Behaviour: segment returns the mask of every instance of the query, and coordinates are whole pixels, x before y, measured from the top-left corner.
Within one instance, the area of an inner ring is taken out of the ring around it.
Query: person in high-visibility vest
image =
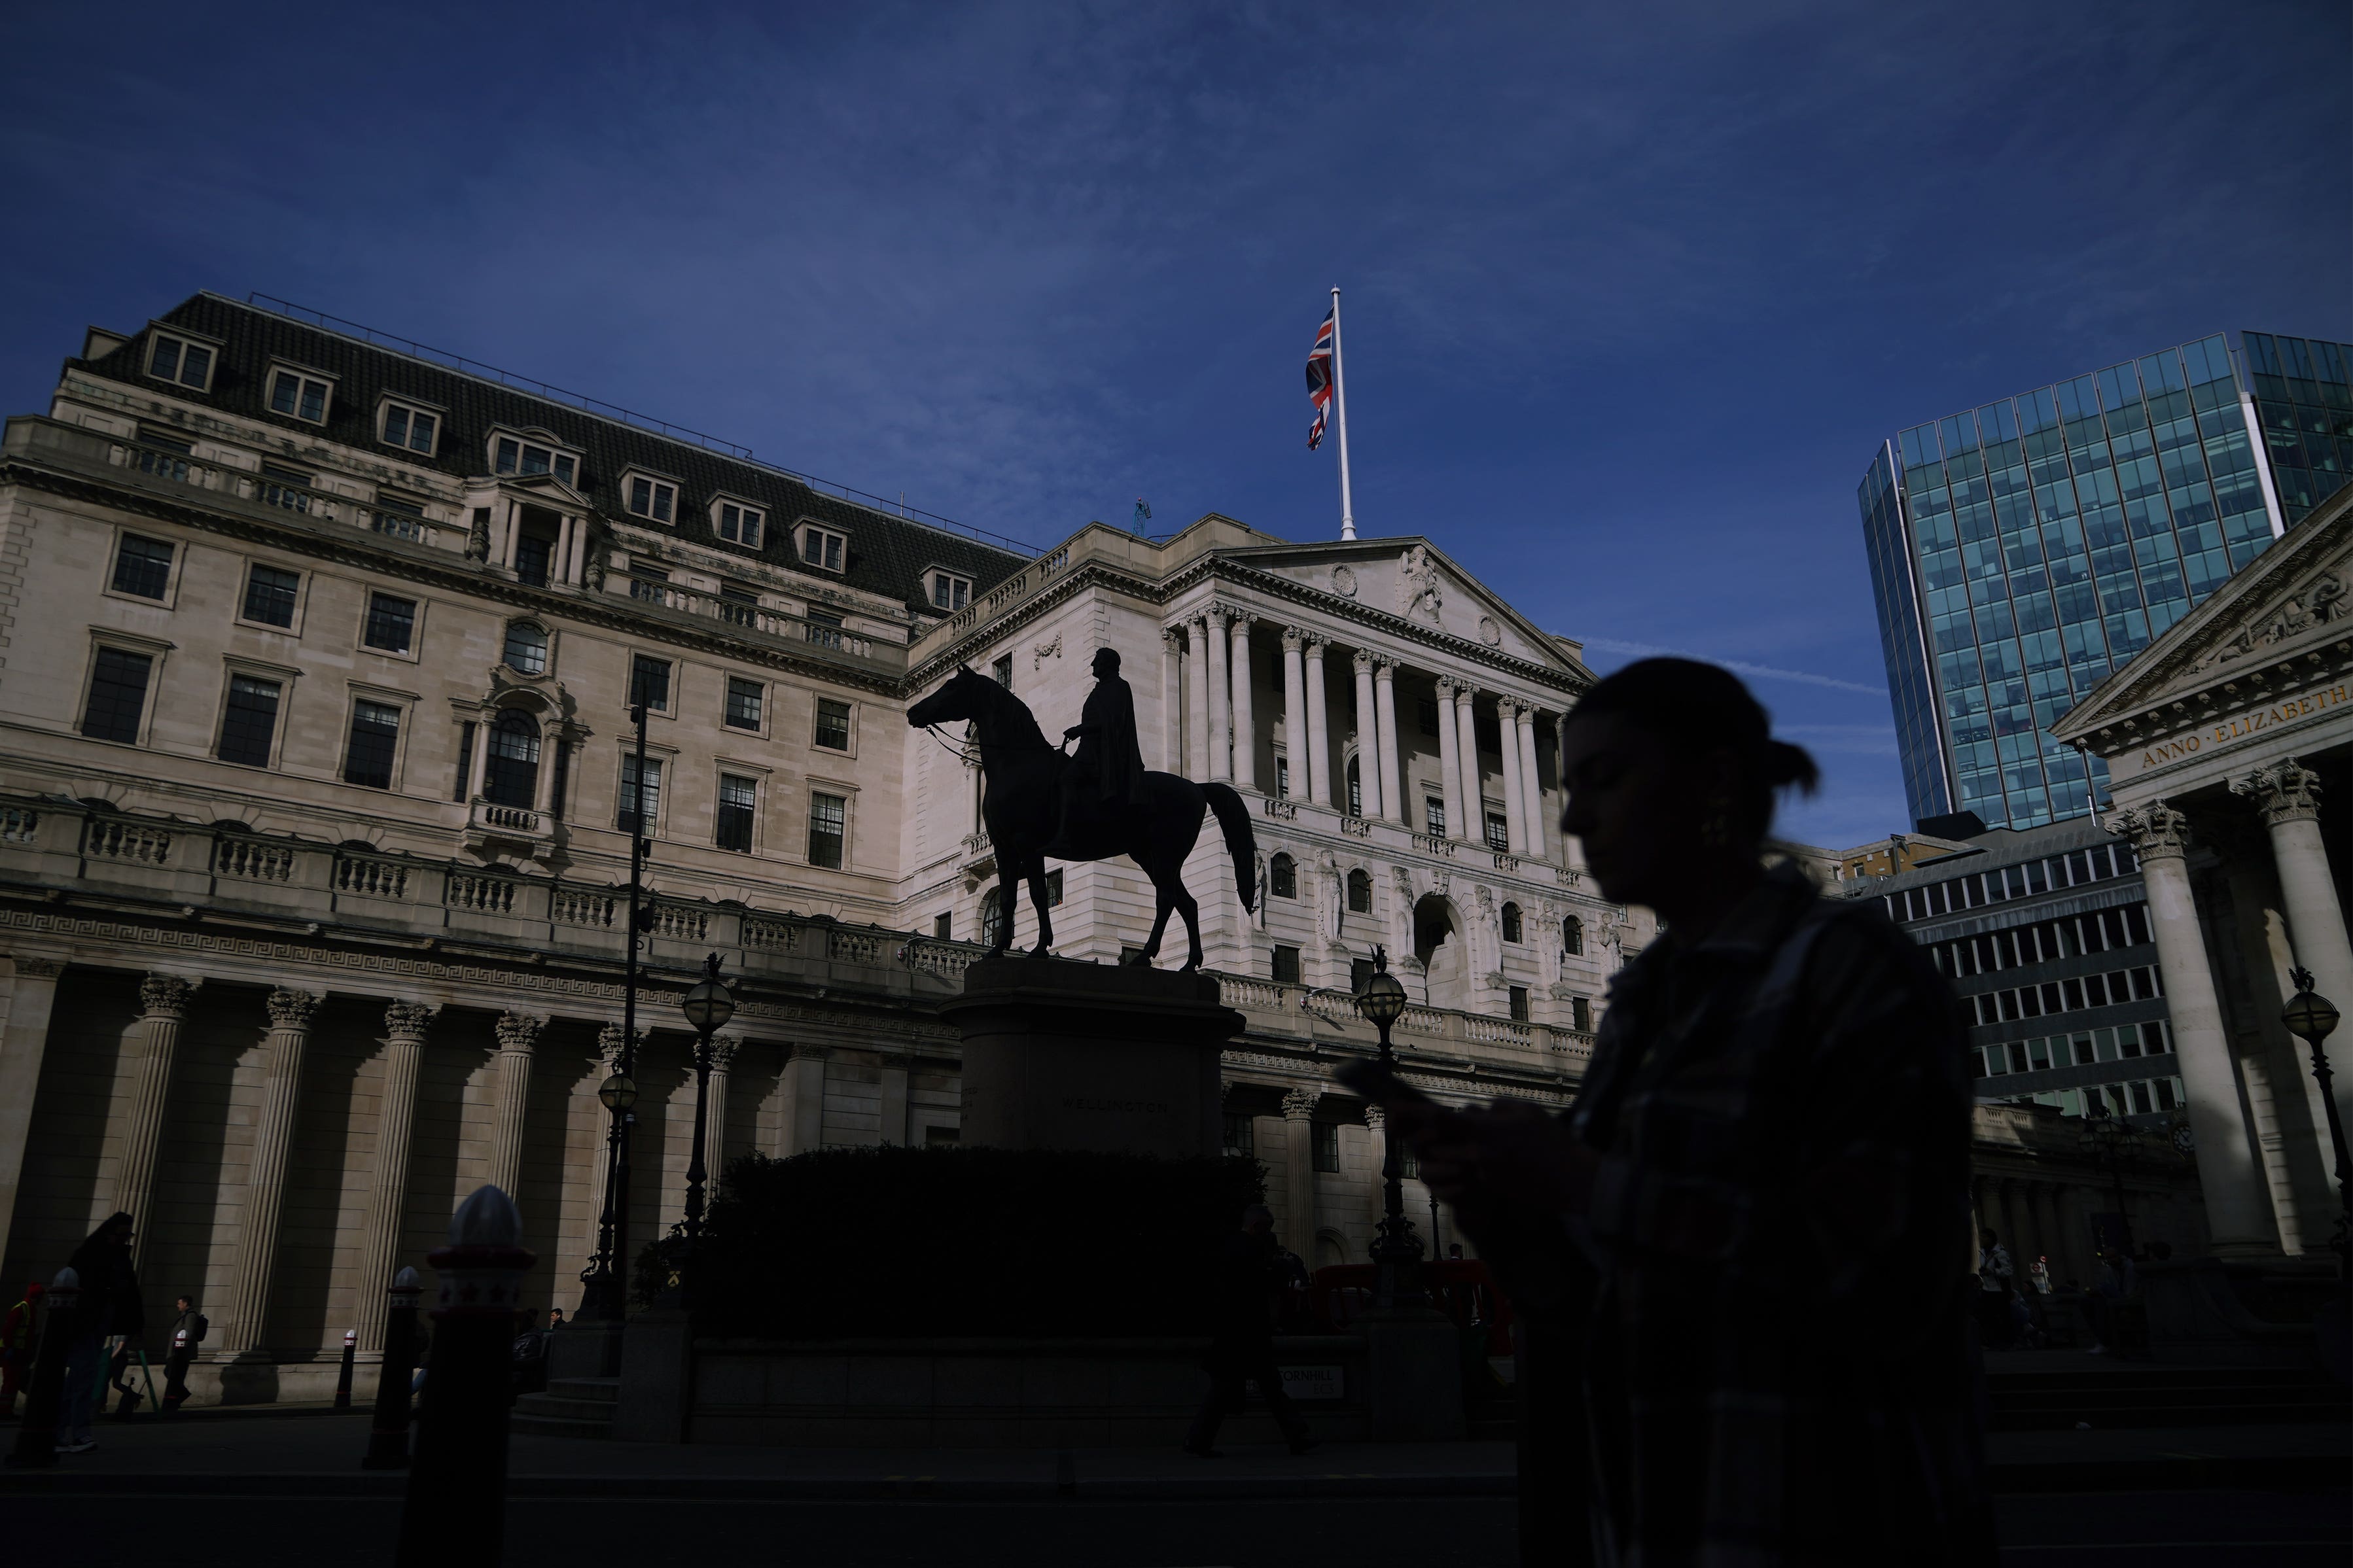
[[[166,1381],[162,1407],[164,1411],[174,1411],[190,1397],[185,1377],[208,1329],[208,1319],[195,1310],[193,1297],[182,1294],[176,1300],[177,1314],[173,1327],[171,1344],[165,1363]]]

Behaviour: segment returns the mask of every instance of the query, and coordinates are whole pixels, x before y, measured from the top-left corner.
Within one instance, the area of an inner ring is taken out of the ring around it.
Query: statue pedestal
[[[1221,1005],[1217,980],[1206,974],[1008,956],[975,962],[965,972],[964,993],[939,1008],[963,1037],[961,1142],[1008,1149],[1069,1149],[1181,1156],[1214,1156],[1221,1148],[1219,1051],[1245,1026],[1241,1015]]]

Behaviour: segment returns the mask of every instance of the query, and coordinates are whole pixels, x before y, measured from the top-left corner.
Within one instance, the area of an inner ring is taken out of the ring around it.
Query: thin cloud
[[[1673,657],[1706,660],[1745,676],[1800,683],[1883,698],[1887,695],[1883,688],[1808,671],[1792,670],[1735,659],[1722,658],[1675,647],[1598,637],[1577,639],[1584,647],[1635,657]]]

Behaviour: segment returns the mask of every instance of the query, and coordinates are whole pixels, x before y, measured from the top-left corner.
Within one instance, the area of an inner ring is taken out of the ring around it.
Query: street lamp
[[[1375,1307],[1425,1306],[1426,1296],[1419,1272],[1423,1248],[1402,1208],[1402,1147],[1394,1131],[1385,1129],[1383,1175],[1384,1215],[1370,1250],[1377,1268]],[[1378,1062],[1384,1072],[1394,1073],[1397,1065],[1389,1030],[1409,1004],[1404,986],[1388,970],[1385,949],[1376,947],[1373,973],[1355,1000],[1358,1012],[1378,1030]]]
[[[696,1103],[684,1218],[681,1226],[685,1240],[685,1265],[689,1268],[702,1226],[705,1207],[707,1110],[713,1034],[731,1019],[737,1006],[731,992],[719,978],[720,958],[714,952],[707,956],[703,978],[687,992],[681,1003],[682,1011],[695,1033]]]
[[[2299,965],[2291,970],[2291,981],[2298,988],[2283,1010],[2282,1020],[2290,1031],[2306,1041],[2312,1054],[2312,1071],[2319,1086],[2330,1133],[2336,1180],[2339,1189],[2340,1215],[2331,1246],[2340,1256],[2340,1269],[2348,1279],[2353,1279],[2353,1194],[2348,1194],[2348,1160],[2346,1135],[2332,1089],[2333,1075],[2322,1044],[2341,1019],[2338,1008],[2314,991],[2314,977],[2308,970]]]
[[[629,1143],[636,1089],[628,1075],[634,1069],[640,949],[656,912],[644,900],[643,869],[651,847],[647,820],[647,705],[635,700],[629,713],[635,730],[634,774],[629,777],[630,857],[623,989],[622,1039],[615,1073],[600,1087],[599,1097],[610,1114],[605,1204],[599,1221],[596,1248],[580,1277],[585,1286],[578,1320],[619,1322],[625,1314],[628,1186],[630,1183]]]

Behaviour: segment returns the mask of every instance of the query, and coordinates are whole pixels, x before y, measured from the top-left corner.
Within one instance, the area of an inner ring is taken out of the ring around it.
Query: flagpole
[[[1339,447],[1339,468],[1342,510],[1341,537],[1344,541],[1355,540],[1356,534],[1352,507],[1344,389],[1341,359],[1340,289],[1335,287],[1331,289],[1333,323],[1333,374],[1335,410]]]

